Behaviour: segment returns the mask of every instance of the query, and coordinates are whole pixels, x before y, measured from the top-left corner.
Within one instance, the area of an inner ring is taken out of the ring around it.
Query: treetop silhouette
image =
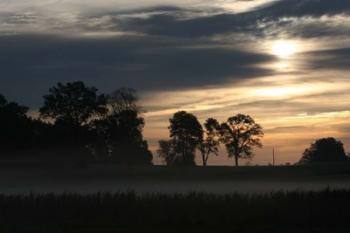
[[[261,126],[255,122],[253,118],[248,115],[240,114],[236,115],[228,118],[226,122],[222,123],[220,127],[221,140],[224,144],[226,148],[229,157],[234,157],[235,161],[235,165],[238,166],[238,162],[239,158],[245,158],[250,159],[253,155],[253,147],[262,147],[261,139],[264,135],[263,131]]]
[[[49,94],[44,96],[44,106],[39,109],[41,116],[45,119],[50,118],[56,121],[62,121],[69,122],[75,125],[81,125],[85,123],[92,117],[96,115],[101,115],[107,113],[106,104],[107,99],[106,99],[105,95],[97,95],[97,89],[94,87],[87,87],[82,81],[75,82],[65,84],[59,83],[55,86],[49,89]]]
[[[318,139],[310,145],[310,147],[306,149],[303,153],[301,160],[300,158],[299,164],[308,164],[322,162],[338,162],[350,160],[349,159],[346,155],[342,142],[331,137],[327,138],[324,138]]]

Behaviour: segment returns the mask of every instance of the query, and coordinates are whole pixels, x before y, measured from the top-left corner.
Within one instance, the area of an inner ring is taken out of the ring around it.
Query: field
[[[81,168],[57,162],[53,163],[23,162],[0,162],[0,193],[8,194],[39,193],[66,193],[64,192],[86,194],[100,192],[123,192],[134,191],[138,193],[176,193],[203,192],[216,194],[237,193],[268,193],[272,191],[292,191],[296,190],[313,191],[322,190],[326,188],[337,189],[350,189],[350,164],[340,164],[301,167],[293,166],[269,167],[265,166],[255,167],[241,167],[237,168],[231,167],[198,167],[190,168],[154,166],[144,167],[123,166],[100,164],[96,164]]]
[[[139,167],[96,164],[85,167],[73,167],[64,163],[12,162],[4,161],[0,166],[0,220],[0,232],[9,233],[25,232],[32,233],[40,233],[121,232],[240,232],[244,233],[303,232],[350,232],[349,212],[350,208],[350,164],[337,164],[299,167],[295,166],[271,167],[197,167],[193,168],[159,167]]]
[[[133,193],[100,193],[85,195],[69,194],[57,195],[53,194],[17,196],[0,196],[0,231],[12,233],[21,232],[97,232],[101,233],[106,232],[251,232],[349,232],[350,228],[349,216],[350,200],[350,191],[342,190],[335,191],[327,190],[321,192],[276,192],[268,194],[257,194],[253,195],[233,194],[219,195],[198,193],[182,194],[159,194],[137,195]]]

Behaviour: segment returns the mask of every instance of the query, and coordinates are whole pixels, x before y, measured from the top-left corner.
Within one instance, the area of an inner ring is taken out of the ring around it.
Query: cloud
[[[266,129],[263,131],[267,134],[280,133],[294,133],[298,132],[301,133],[306,131],[312,131],[316,129],[315,127],[311,126],[302,126],[296,125],[296,126],[278,127],[267,129]]]
[[[0,13],[0,31],[7,31],[0,38],[1,66],[2,74],[1,78],[2,86],[0,91],[15,96],[19,89],[24,93],[31,93],[28,87],[35,88],[40,94],[57,81],[69,81],[81,79],[108,91],[119,86],[132,86],[143,91],[180,90],[225,85],[253,78],[276,75],[279,71],[260,65],[276,62],[276,58],[258,49],[253,49],[245,42],[250,40],[251,36],[255,36],[257,41],[266,37],[283,35],[287,33],[297,36],[313,37],[324,35],[330,38],[348,33],[343,21],[350,18],[347,14],[350,8],[350,3],[338,0],[333,1],[323,0],[282,0],[268,4],[247,12],[236,13],[215,7],[190,7],[186,4],[152,5],[117,10],[102,8],[91,10],[80,10],[79,13],[68,12],[59,21],[53,20],[63,13],[50,16],[50,12],[35,11],[39,4],[29,10],[14,12],[9,11]],[[305,53],[309,58],[301,68],[305,72],[314,69],[348,69],[349,48],[323,50]],[[16,87],[19,80],[24,83],[22,87]],[[233,41],[227,41],[225,35],[231,37]],[[33,97],[33,101],[37,104],[38,100]]]
[[[350,3],[342,0],[331,1],[325,0],[283,0],[252,11],[236,14],[231,12],[209,11],[209,9],[183,9],[177,8],[169,11],[153,14],[148,17],[133,17],[121,18],[116,15],[111,15],[112,23],[113,21],[118,29],[129,31],[134,31],[151,35],[159,35],[177,37],[206,37],[221,34],[233,33],[238,34],[244,33],[256,36],[272,36],[288,34],[309,37],[342,33],[348,34],[348,30],[344,29],[345,24],[344,19],[349,22]],[[192,18],[187,16],[193,15]],[[202,14],[198,14],[201,10]]]
[[[328,70],[349,71],[350,67],[349,68],[350,60],[350,47],[344,47],[346,48],[328,49],[316,51],[314,51],[304,54],[310,56],[312,59],[309,60],[306,65],[309,69]]]
[[[122,2],[109,2],[100,7],[90,1],[90,5],[79,2],[71,3],[65,1],[55,2],[46,2],[41,9],[39,2],[32,3],[32,7],[23,7],[16,10],[0,12],[0,31],[8,33],[34,32],[66,34],[92,33],[105,31],[112,32],[128,32],[177,37],[206,37],[221,34],[233,33],[238,34],[244,33],[259,36],[266,36],[286,33],[311,37],[320,33],[337,33],[345,24],[337,25],[342,19],[333,20],[334,16],[350,14],[350,3],[343,0],[284,0],[282,1],[260,1],[260,7],[246,12],[238,13],[233,12],[224,7],[220,8],[218,2],[203,4],[185,4],[184,2],[176,4],[172,1],[161,3],[154,1],[149,4],[138,3],[138,7],[115,7],[126,5]],[[237,1],[226,4],[237,5],[243,1]],[[67,10],[59,11],[60,7]],[[221,6],[226,6],[221,2]]]
[[[184,40],[172,40],[155,37],[133,36],[113,38],[67,38],[54,36],[35,35],[13,36],[0,37],[1,65],[1,92],[10,93],[15,93],[22,88],[28,88],[22,91],[22,96],[28,96],[34,88],[40,90],[39,93],[43,93],[44,89],[58,81],[83,80],[99,87],[103,90],[111,91],[121,86],[129,86],[145,91],[170,90],[226,84],[264,75],[272,74],[273,70],[259,68],[258,64],[274,60],[272,56],[256,53],[247,52],[232,48],[212,46],[211,42]],[[15,85],[21,80],[21,87]]]

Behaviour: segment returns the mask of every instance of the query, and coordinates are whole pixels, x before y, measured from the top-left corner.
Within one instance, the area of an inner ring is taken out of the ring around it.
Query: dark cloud
[[[348,47],[349,48],[328,49],[310,52],[309,53],[305,53],[305,56],[307,56],[311,57],[306,64],[307,67],[308,65],[308,69],[319,70],[333,70],[335,69],[341,71],[348,71],[350,68],[349,66],[350,62],[350,48]]]
[[[121,86],[130,86],[145,91],[163,90],[170,89],[180,89],[213,85],[220,85],[263,75],[273,74],[271,70],[258,68],[257,64],[274,60],[272,56],[246,52],[236,49],[214,47],[209,43],[202,42],[202,48],[200,41],[182,40],[173,40],[161,38],[136,36],[104,39],[89,38],[70,39],[51,36],[14,36],[0,37],[0,50],[2,55],[0,59],[1,77],[1,92],[14,97],[20,92],[27,104],[31,99],[37,104],[41,94],[58,81],[82,80],[95,85],[105,91],[109,91]],[[29,97],[33,92],[33,98]],[[21,85],[17,85],[20,81]]]
[[[128,31],[133,31],[145,33],[151,35],[159,35],[177,37],[202,37],[228,33],[246,33],[258,36],[272,35],[278,33],[285,33],[308,37],[318,36],[333,33],[348,33],[336,27],[325,25],[321,22],[316,22],[304,24],[304,20],[295,22],[295,19],[285,20],[289,17],[295,18],[306,17],[318,17],[326,15],[347,14],[350,12],[350,1],[342,0],[328,1],[330,0],[282,0],[256,10],[238,14],[230,13],[224,13],[210,14],[206,16],[200,16],[187,18],[182,16],[194,15],[201,10],[185,9],[178,8],[170,9],[165,8],[167,12],[149,15],[149,17],[134,17],[120,18],[117,14],[112,16],[111,22],[116,28]],[[147,9],[144,13],[153,12],[157,12],[158,8],[155,10]],[[210,9],[202,9],[204,15]],[[293,28],[296,31],[286,31]]]
[[[144,36],[131,36],[100,38],[73,37],[52,35],[30,35],[0,36],[0,54],[1,84],[0,91],[27,104],[38,104],[40,97],[47,89],[58,81],[83,80],[100,88],[104,91],[109,91],[120,86],[130,86],[145,91],[168,90],[219,85],[240,81],[246,79],[274,74],[274,71],[257,65],[266,64],[275,60],[273,56],[244,51],[240,46],[233,44],[228,47],[223,42],[204,39],[209,36],[230,33],[238,33],[243,36],[238,39],[243,41],[245,36],[255,35],[263,36],[267,34],[282,33],[291,26],[292,22],[279,20],[284,17],[294,17],[301,19],[307,16],[316,17],[335,14],[349,13],[350,1],[342,0],[283,0],[248,12],[236,14],[230,13],[219,13],[219,9],[188,9],[170,6],[162,6],[127,11],[91,12],[83,13],[77,27],[87,32],[111,31],[140,33]],[[307,64],[309,69],[347,69],[350,61],[350,49],[339,49],[305,54],[318,59],[311,59]],[[333,27],[325,27],[316,22],[310,31],[310,26],[295,27],[287,33],[312,37],[322,34],[330,36],[344,29]],[[24,24],[36,19],[34,15],[22,16],[14,14],[1,18],[10,24]],[[95,23],[85,24],[90,19]],[[22,100],[17,96],[23,96]]]
[[[350,13],[350,1],[346,0],[331,0],[333,1],[327,0],[282,0],[268,6],[268,7],[260,9],[256,14],[262,17],[268,17],[272,18],[283,17],[291,17],[312,16],[333,15],[337,14]]]

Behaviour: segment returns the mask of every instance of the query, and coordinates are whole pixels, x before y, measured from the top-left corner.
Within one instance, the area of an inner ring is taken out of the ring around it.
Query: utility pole
[[[275,166],[275,151],[274,147],[272,151],[273,159],[273,166]]]

